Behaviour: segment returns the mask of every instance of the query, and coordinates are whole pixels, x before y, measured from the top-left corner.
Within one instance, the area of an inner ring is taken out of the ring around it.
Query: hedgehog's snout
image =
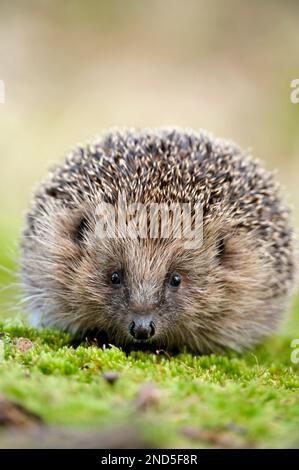
[[[137,340],[147,340],[153,336],[154,336],[155,332],[155,325],[151,318],[143,318],[137,317],[132,321],[129,326],[129,330],[132,337]]]

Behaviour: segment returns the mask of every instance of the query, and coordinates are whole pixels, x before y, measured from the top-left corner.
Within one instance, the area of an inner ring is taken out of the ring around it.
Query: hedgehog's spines
[[[115,204],[120,193],[125,193],[128,202],[155,203],[166,202],[188,202],[202,204],[204,224],[210,227],[217,224],[219,220],[227,220],[230,234],[240,232],[253,251],[251,258],[244,256],[248,264],[248,274],[252,271],[258,278],[247,281],[256,289],[260,276],[268,279],[266,287],[273,291],[273,299],[288,295],[293,284],[295,272],[294,235],[289,223],[289,211],[280,196],[279,185],[274,181],[273,174],[263,169],[259,161],[252,158],[247,151],[243,152],[232,142],[216,138],[204,131],[196,133],[190,130],[182,131],[177,128],[165,128],[156,130],[115,130],[87,145],[79,145],[67,157],[64,163],[52,169],[47,179],[37,191],[29,215],[25,235],[35,235],[35,225],[40,226],[41,217],[47,216],[48,229],[56,236],[56,229],[50,227],[51,215],[61,210],[64,215],[70,210],[69,223],[71,230],[75,230],[72,212],[94,210],[99,200]],[[24,269],[25,282],[35,289],[35,282],[32,251],[36,248],[25,240],[23,244],[24,264],[29,260]],[[245,292],[246,284],[241,275],[239,279],[233,272],[225,273],[224,279],[230,279],[234,286],[226,291],[232,296],[236,294],[238,284]],[[263,330],[268,328],[266,321],[259,323],[254,319],[249,321],[248,342],[250,334],[258,336],[258,326]],[[229,338],[229,332],[224,329],[223,339],[229,347],[233,341],[238,350],[237,338],[240,328],[234,323],[234,335]],[[273,313],[273,322],[282,308],[279,301],[268,310]],[[205,317],[193,319],[194,327],[203,328]],[[254,271],[259,263],[259,255],[264,261],[261,273]],[[208,248],[212,250],[213,243],[217,246],[218,240],[211,235]],[[223,285],[215,298],[215,305],[224,294]],[[242,243],[236,236],[235,249],[242,251]],[[202,332],[202,346],[211,337]],[[71,302],[71,311],[75,307]],[[257,300],[253,298],[252,305]]]

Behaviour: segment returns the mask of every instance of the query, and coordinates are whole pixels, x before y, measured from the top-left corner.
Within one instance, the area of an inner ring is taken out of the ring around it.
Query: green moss
[[[16,400],[43,417],[46,423],[88,429],[123,423],[137,423],[146,437],[162,446],[208,446],[210,442],[192,441],[182,434],[182,430],[187,427],[196,430],[204,430],[217,434],[225,432],[240,445],[262,447],[291,445],[296,436],[299,420],[299,384],[298,365],[293,364],[290,359],[291,350],[290,345],[292,337],[275,337],[254,351],[244,355],[230,354],[226,356],[193,356],[189,354],[182,354],[172,357],[142,352],[135,352],[127,355],[118,348],[100,349],[93,345],[83,344],[76,348],[72,346],[70,337],[62,333],[48,330],[37,331],[19,320],[7,320],[0,323],[0,331],[5,333],[1,340],[5,346],[4,360],[0,363],[0,392],[9,398]],[[145,411],[141,411],[136,404],[140,388],[145,382],[152,382],[160,391],[160,399]],[[34,347],[26,352],[20,352],[13,341],[17,337],[26,337],[34,343]],[[109,370],[119,371],[119,378],[113,386],[105,381],[102,373]]]

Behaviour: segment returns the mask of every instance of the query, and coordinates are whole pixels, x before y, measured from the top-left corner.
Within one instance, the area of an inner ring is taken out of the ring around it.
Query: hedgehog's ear
[[[235,271],[240,269],[248,264],[250,259],[254,258],[253,251],[254,253],[254,245],[252,242],[252,236],[243,231],[237,232],[232,230],[232,232],[227,234],[223,237],[220,237],[217,242],[217,258],[222,266],[226,269]]]
[[[80,244],[84,241],[86,232],[88,231],[89,227],[89,223],[86,217],[83,216],[79,222],[76,228],[74,235],[75,241],[79,244]]]
[[[56,213],[56,217],[60,218],[59,224],[61,232],[66,236],[71,239],[71,241],[77,245],[82,245],[86,238],[86,234],[91,228],[91,222],[89,217],[86,211],[81,208],[79,209],[73,209],[64,207],[59,209]]]

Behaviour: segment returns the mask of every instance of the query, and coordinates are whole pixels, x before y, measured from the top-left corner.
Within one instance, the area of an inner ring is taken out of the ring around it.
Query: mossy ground
[[[299,441],[299,365],[291,362],[291,341],[299,336],[299,303],[288,324],[283,331],[252,352],[243,355],[231,354],[220,356],[193,356],[189,354],[181,354],[171,357],[163,353],[157,354],[141,352],[135,352],[128,355],[115,347],[103,350],[95,345],[84,343],[75,348],[69,336],[55,331],[38,331],[27,326],[23,320],[10,314],[0,322],[1,341],[4,348],[4,357],[0,364],[0,394],[23,405],[28,409],[40,415],[47,424],[81,430],[102,430],[111,426],[135,424],[152,446],[166,447],[179,446],[207,447],[211,446],[244,447],[284,447],[297,445]],[[151,383],[156,396],[144,408],[138,401],[145,383]],[[19,337],[30,339],[35,346],[23,353],[13,339]],[[117,371],[119,379],[111,386],[102,375],[108,371]],[[3,275],[3,281],[9,279]]]

